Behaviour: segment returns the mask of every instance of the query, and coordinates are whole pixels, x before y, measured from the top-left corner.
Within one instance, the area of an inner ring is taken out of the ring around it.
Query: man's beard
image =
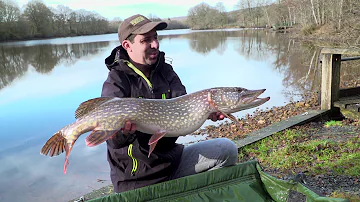
[[[145,59],[146,64],[151,65],[155,64],[158,58],[159,54],[159,50],[151,50],[151,52],[150,50],[148,54],[147,52],[147,57]],[[154,54],[156,54],[156,57],[153,58],[150,56]]]

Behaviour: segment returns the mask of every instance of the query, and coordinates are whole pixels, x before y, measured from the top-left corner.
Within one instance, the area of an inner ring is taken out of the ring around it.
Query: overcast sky
[[[186,16],[188,12],[189,8],[193,7],[197,5],[203,1],[211,6],[215,6],[216,3],[221,1],[219,0],[209,0],[205,1],[197,0],[190,0],[186,1],[176,0],[125,0],[96,0],[92,1],[86,0],[42,0],[48,6],[55,7],[58,5],[64,5],[69,7],[73,10],[84,9],[90,11],[95,11],[104,17],[110,20],[115,17],[119,17],[123,19],[134,14],[140,13],[147,16],[151,13],[161,18],[175,17]],[[228,11],[232,11],[235,4],[240,0],[225,0],[221,2],[223,2],[227,10]],[[21,7],[26,4],[30,0],[16,0]]]

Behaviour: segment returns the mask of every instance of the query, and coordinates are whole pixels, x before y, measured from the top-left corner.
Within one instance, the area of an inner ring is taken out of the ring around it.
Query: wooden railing
[[[331,110],[334,106],[334,102],[339,100],[340,92],[340,79],[341,61],[356,60],[360,59],[360,57],[341,58],[342,55],[360,56],[360,49],[354,48],[349,49],[327,48],[323,48],[321,52],[322,56],[322,69],[321,92],[321,110]]]

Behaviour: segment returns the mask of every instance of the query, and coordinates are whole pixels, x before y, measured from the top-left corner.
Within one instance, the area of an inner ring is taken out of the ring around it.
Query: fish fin
[[[166,132],[165,130],[161,130],[152,135],[148,143],[148,145],[151,145],[160,140],[166,133]]]
[[[231,114],[225,114],[223,113],[225,116],[237,124],[240,124],[238,120],[237,121],[236,117]]]
[[[66,174],[68,165],[69,165],[69,162],[68,157],[70,156],[66,156],[64,166],[64,174]]]
[[[118,131],[119,130],[93,130],[91,134],[90,135],[86,137],[85,142],[86,140],[86,145],[90,147],[96,146],[100,144],[113,137]]]
[[[42,148],[40,152],[40,154],[47,155],[49,154],[50,157],[59,155],[65,151],[66,152],[66,156],[64,166],[64,174],[66,174],[66,170],[69,163],[68,160],[69,155],[76,140],[69,144],[65,138],[64,139],[63,134],[61,130],[60,130],[51,137],[45,144]]]
[[[63,153],[66,149],[66,139],[63,137],[62,132],[61,130],[60,130],[51,137],[45,144],[42,148],[40,152],[40,154],[47,155],[49,154],[50,157],[59,155],[59,154]]]
[[[70,145],[72,146],[69,146],[65,147],[66,153],[66,155],[64,165],[64,174],[66,174],[68,165],[69,165],[69,159],[68,161],[69,157],[69,156],[71,152],[73,144]]]
[[[67,168],[67,167],[69,164],[69,156],[72,150],[73,146],[77,139],[74,140],[74,141],[65,145],[66,157],[65,156],[64,170],[64,174],[66,174]]]
[[[166,132],[165,130],[161,130],[152,135],[149,141],[148,145],[150,145],[150,147],[148,156],[149,158],[151,154],[155,148],[155,147],[157,143],[161,138],[165,136]]]
[[[235,119],[237,118],[231,114],[227,114],[223,113],[225,116],[231,120],[237,125],[241,128],[243,128],[242,124],[237,120],[239,119]]]
[[[225,116],[231,120],[235,123],[240,125],[240,123],[236,118],[236,117],[231,114],[227,114],[219,110],[219,112],[220,112]]]
[[[93,110],[97,107],[106,102],[114,98],[112,97],[101,97],[97,98],[91,99],[81,103],[77,109],[76,108],[75,114],[75,118],[77,119],[84,116],[85,115]]]
[[[239,121],[231,114],[229,114],[225,113],[218,109],[218,108],[212,99],[212,95],[213,91],[211,88],[210,91],[208,93],[208,99],[207,99],[210,106],[217,111],[221,113],[228,118],[237,124],[240,125]]]
[[[157,144],[157,142],[154,142],[154,143],[150,145],[149,153],[148,154],[148,159],[155,148]]]

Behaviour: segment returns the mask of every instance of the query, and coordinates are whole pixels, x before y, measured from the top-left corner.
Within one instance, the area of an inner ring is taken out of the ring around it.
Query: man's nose
[[[154,39],[151,43],[151,48],[156,49],[160,48],[159,47],[159,43],[157,39]]]

